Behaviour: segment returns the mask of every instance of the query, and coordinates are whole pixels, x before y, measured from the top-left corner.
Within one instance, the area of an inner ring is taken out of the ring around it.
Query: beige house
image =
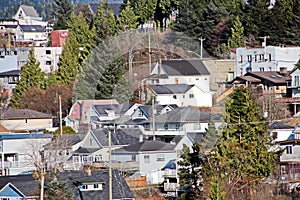
[[[47,114],[28,109],[5,108],[5,109],[0,110],[0,120],[1,118],[0,124],[12,132],[26,132],[32,130],[38,130],[42,129],[51,128],[53,127],[52,118],[52,116]]]

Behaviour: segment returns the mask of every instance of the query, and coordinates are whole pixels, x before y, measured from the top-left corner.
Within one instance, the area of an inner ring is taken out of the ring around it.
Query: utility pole
[[[149,76],[151,73],[151,42],[150,31],[150,27],[148,27],[148,41],[149,47],[148,45],[149,53]]]
[[[203,37],[199,38],[200,42],[201,49],[200,50],[200,57],[202,61],[203,58],[203,42],[205,39],[206,38],[201,38]]]
[[[155,141],[156,140],[155,135],[155,98],[156,97],[152,96],[152,124],[153,128],[152,126],[153,130],[153,140]]]
[[[111,160],[111,132],[109,127],[108,130],[108,139],[109,155],[109,200],[112,200],[112,168],[111,163],[112,165]]]
[[[61,95],[57,96],[59,97],[59,109],[60,123],[60,134],[61,136],[63,132],[62,127],[62,110],[61,99]]]

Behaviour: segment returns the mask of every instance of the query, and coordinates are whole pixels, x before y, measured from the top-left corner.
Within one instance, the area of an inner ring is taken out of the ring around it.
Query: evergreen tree
[[[39,68],[40,63],[36,60],[33,49],[31,49],[28,59],[27,63],[23,66],[22,67],[22,71],[20,75],[20,79],[17,84],[16,88],[14,90],[14,94],[11,101],[11,105],[14,107],[18,107],[19,105],[19,99],[22,95],[24,91],[26,91],[29,87],[34,86],[39,87],[37,88],[45,89],[46,85],[46,74],[42,71],[40,67]]]
[[[226,200],[226,193],[224,192],[224,188],[222,184],[222,183],[219,182],[218,178],[214,177],[213,176],[211,183],[211,187],[209,193],[210,194],[207,198],[206,196],[206,200]]]
[[[79,62],[80,51],[79,47],[80,47],[73,32],[69,32],[68,36],[66,40],[66,45],[65,43],[64,48],[60,57],[58,65],[58,69],[55,74],[57,81],[66,85],[68,85],[75,81],[76,78],[80,70],[81,66]]]
[[[208,128],[205,129],[203,141],[205,148],[209,150],[213,148],[217,143],[219,139],[219,136],[215,126],[215,124],[213,120],[214,119],[210,119],[208,123]]]
[[[125,8],[121,11],[120,18],[120,28],[126,30],[136,29],[137,27],[137,17],[134,12],[130,4],[130,1],[127,1]]]
[[[171,20],[171,18],[170,18],[174,11],[175,12],[178,8],[178,6],[180,2],[180,0],[157,0],[157,6],[155,10],[155,17],[154,15],[155,20],[159,22],[159,26],[161,29],[166,28],[166,20]]]
[[[102,41],[106,39],[107,37],[115,35],[118,31],[118,29],[115,17],[113,12],[109,7],[108,9],[108,5],[107,1],[100,1],[98,5],[98,9],[97,14],[94,25],[95,27],[95,36],[96,44],[98,44]]]
[[[75,36],[76,42],[77,43],[73,44],[74,48],[76,48],[76,45],[79,50],[80,51],[78,60],[79,64],[82,64],[89,54],[91,50],[93,43],[94,43],[95,29],[94,27],[90,27],[85,18],[81,12],[79,12],[79,13],[76,17],[74,13],[71,14],[71,17],[70,22],[67,23],[68,27],[68,30]],[[73,52],[77,54],[77,51]]]
[[[226,125],[222,132],[222,136],[219,143],[216,148],[210,156],[210,163],[215,163],[216,166],[212,166],[210,177],[218,177],[219,181],[224,183],[226,187],[235,192],[231,192],[232,195],[243,195],[250,196],[252,193],[252,187],[258,182],[272,174],[277,157],[278,157],[277,152],[269,151],[269,144],[271,143],[268,131],[268,124],[259,113],[256,100],[250,93],[248,89],[240,87],[231,95],[229,100],[226,102],[225,109],[224,121]],[[235,196],[227,196],[229,199],[237,197]],[[245,189],[239,189],[240,187]]]
[[[236,16],[233,27],[231,29],[231,36],[228,41],[228,46],[231,48],[235,48],[242,47],[244,44],[244,28],[240,20],[239,16]]]
[[[179,198],[180,199],[191,200],[196,199],[200,199],[203,197],[202,174],[202,167],[204,163],[204,155],[201,151],[201,146],[199,143],[195,142],[192,147],[192,152],[190,152],[190,150],[185,144],[184,146],[182,152],[181,150],[180,160],[177,162],[179,166],[178,169],[179,183],[181,188],[185,191]]]
[[[73,7],[69,0],[55,0],[52,5],[53,9],[52,8],[52,13],[54,20],[54,29],[57,30],[63,29],[67,29],[67,23],[70,19],[71,14],[73,10]]]

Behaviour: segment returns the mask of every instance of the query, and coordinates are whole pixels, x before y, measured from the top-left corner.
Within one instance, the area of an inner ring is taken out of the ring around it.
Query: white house
[[[181,84],[166,84],[162,85],[151,85],[147,86],[148,90],[147,91],[148,95],[146,96],[150,97],[155,96],[155,99],[157,103],[162,105],[171,104],[175,104],[180,107],[186,107],[190,106],[199,107],[212,107],[212,93],[203,91],[202,89],[195,85]]]
[[[279,68],[286,67],[288,71],[294,70],[295,64],[299,61],[300,57],[300,47],[284,47],[266,46],[268,47],[256,48],[236,48],[236,71],[235,76],[242,76],[248,72],[263,71],[279,71]]]
[[[210,74],[202,60],[196,59],[191,59],[187,60],[164,60],[160,63],[157,63],[150,75],[147,79],[147,84],[154,85],[165,85],[176,84],[174,85],[181,84],[194,85],[199,87],[203,92],[208,93],[210,92]]]
[[[43,148],[46,143],[50,142],[53,136],[52,134],[12,134],[8,133],[4,134],[2,133],[0,136],[0,143],[1,165],[0,163],[2,175],[15,175],[23,173],[27,173],[36,170],[36,166],[34,164],[35,159],[40,159],[40,152]]]
[[[55,71],[59,68],[57,66],[59,59],[59,58],[62,53],[62,47],[35,47],[34,50],[35,55],[36,59],[40,62],[40,66],[39,67],[46,73],[50,73]]]
[[[41,16],[40,18],[34,7],[25,5],[21,5],[17,11],[14,17],[13,18],[17,20],[18,20],[20,25],[40,25],[45,27],[49,24],[47,22],[43,21]]]

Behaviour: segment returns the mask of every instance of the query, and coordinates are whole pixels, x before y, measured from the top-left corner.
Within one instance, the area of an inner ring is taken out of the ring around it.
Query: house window
[[[247,58],[248,58],[248,62],[251,62],[252,60],[252,55],[248,55]]]
[[[173,95],[173,99],[177,99],[176,95]]]
[[[136,155],[132,155],[132,162],[136,162]]]
[[[180,128],[180,124],[178,123],[176,123],[175,128],[177,130],[181,129]]]
[[[143,117],[143,112],[140,110],[138,110],[138,117]]]
[[[51,54],[51,50],[46,50],[45,53],[46,55],[50,55]]]
[[[25,119],[25,124],[29,123],[28,122],[28,119]]]
[[[194,126],[194,130],[200,130],[201,128],[201,124],[199,123],[195,123]]]
[[[293,78],[294,82],[294,85],[292,86],[298,86],[299,84],[299,79],[300,81],[299,76],[294,76],[294,80]]]
[[[194,98],[194,94],[189,94],[189,98]]]
[[[168,124],[165,123],[164,125],[164,129],[167,130],[168,130]]]
[[[270,54],[268,54],[268,58],[270,62],[272,59],[272,55]]]
[[[156,79],[156,84],[159,84],[159,79]]]
[[[264,72],[264,67],[260,67],[260,72]]]
[[[279,86],[276,86],[276,90],[279,90]]]
[[[149,164],[150,162],[150,156],[148,155],[144,155],[144,163]]]
[[[183,95],[183,100],[185,97],[185,95]]]
[[[93,145],[93,138],[90,138],[90,145]]]
[[[240,63],[244,62],[243,61],[243,56],[241,54],[240,59]]]
[[[196,78],[196,81],[200,79],[198,78]]]
[[[165,161],[165,157],[164,154],[158,154],[157,157],[157,159],[155,160],[160,161]]]
[[[45,61],[45,65],[51,65],[51,61]]]
[[[254,56],[254,61],[257,62],[257,55]]]
[[[287,146],[286,149],[286,154],[292,154],[292,146]]]

